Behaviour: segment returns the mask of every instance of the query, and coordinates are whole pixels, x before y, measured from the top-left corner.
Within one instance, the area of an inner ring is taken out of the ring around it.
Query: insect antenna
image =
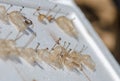
[[[12,67],[13,65],[16,71],[19,75],[23,81],[26,81],[24,76],[22,75],[20,70],[18,70],[18,68],[14,65],[16,64],[11,63]]]
[[[36,34],[32,34],[32,35],[29,40],[23,47],[24,48],[25,48],[33,41],[36,36]]]
[[[55,18],[57,15],[61,10],[60,8],[55,14],[54,16],[51,15],[47,17],[48,21],[51,22],[53,21],[51,20],[55,20]]]
[[[49,9],[46,15],[46,17],[58,6],[56,5],[51,9]]]
[[[63,55],[62,53],[64,52],[63,48],[60,53],[61,58]],[[67,43],[65,40],[63,47],[65,47]]]
[[[36,45],[35,50],[37,52],[40,45],[40,43],[37,43],[37,47]]]
[[[35,12],[32,14],[34,15],[39,11],[40,11],[41,8],[39,7],[37,8],[36,8]]]
[[[88,48],[88,46],[87,48],[84,44],[83,46],[79,53],[81,54],[82,52]]]
[[[71,49],[69,49],[68,52],[69,53],[73,50]]]
[[[37,65],[38,65],[39,68],[43,70],[45,69],[36,61],[33,62]]]
[[[13,39],[16,41],[21,38],[24,34],[23,32],[21,35],[15,37],[17,38]]]
[[[60,14],[61,9],[59,9],[55,14],[53,18],[55,18],[58,14],[59,12]]]
[[[24,8],[24,6],[22,6],[22,7],[19,11],[19,13],[20,11],[21,13]]]
[[[8,10],[14,6],[12,4],[7,8],[6,12],[6,14]]]
[[[69,42],[66,48],[66,51],[68,49],[71,44],[70,42]]]
[[[7,39],[8,39],[13,32],[12,31],[8,33],[8,35],[4,38]]]
[[[82,72],[84,75],[88,80],[88,81],[92,81],[91,80],[87,74],[86,74],[84,70],[82,70]]]
[[[55,43],[53,47],[52,46],[51,50],[55,50],[53,49],[57,46],[55,45],[59,45],[61,40],[61,38],[59,38]]]
[[[65,47],[67,43],[65,40],[64,43],[63,47]]]
[[[83,69],[83,65],[81,63],[80,66],[80,70],[87,79],[88,81],[92,81],[91,80],[88,75],[87,75]]]

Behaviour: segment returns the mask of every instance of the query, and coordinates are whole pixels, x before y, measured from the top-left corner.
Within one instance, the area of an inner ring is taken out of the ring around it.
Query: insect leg
[[[66,51],[68,49],[71,43],[69,42],[66,48]]]
[[[87,75],[83,69],[83,65],[81,63],[80,67],[82,67],[80,69],[81,71],[88,80],[88,81],[92,81],[91,80],[88,75]]]
[[[37,35],[32,34],[32,35],[29,40],[24,46],[23,48],[26,48],[33,40],[36,36]]]
[[[35,49],[36,53],[38,49],[38,48],[40,45],[40,43],[38,43]]]
[[[62,9],[60,9],[59,9],[54,16],[54,19],[61,10]]]
[[[38,7],[33,14],[34,16],[39,10],[40,12],[40,7]]]
[[[8,37],[14,32],[10,31],[12,32],[9,32],[7,36],[4,38],[6,39],[10,38]]]
[[[19,30],[18,35],[17,33],[15,40],[14,38],[15,41],[19,39],[25,34],[29,35],[30,34],[26,32],[28,31],[22,31],[24,32],[20,35],[21,32]]]
[[[20,11],[21,13],[24,8],[24,6],[22,6],[22,7],[19,11],[19,13]]]
[[[88,48],[84,45],[83,46],[79,53],[80,54],[85,50]]]
[[[36,36],[36,34],[32,29],[28,27],[27,30],[28,28],[28,32],[29,30],[32,34],[32,35],[29,40],[24,46],[23,48],[26,48],[33,40]]]
[[[16,69],[16,70],[18,74],[19,74],[23,81],[27,81],[25,79],[16,66],[13,67]]]
[[[50,22],[54,21],[56,16],[57,16],[57,15],[61,10],[60,8],[55,14],[49,21]]]
[[[6,12],[6,14],[8,10],[12,7],[13,7],[12,3],[7,9]]]
[[[39,66],[39,69],[40,67],[43,71],[45,69],[36,61],[33,62]]]
[[[58,6],[56,5],[51,9],[49,9],[48,13],[47,11],[46,18],[51,12],[52,11]]]
[[[16,41],[21,38],[24,34],[23,32],[21,35],[16,38],[15,37],[15,41]]]
[[[59,45],[59,43],[61,40],[61,39],[60,37],[56,42],[52,48],[53,51],[55,47],[58,43]]]

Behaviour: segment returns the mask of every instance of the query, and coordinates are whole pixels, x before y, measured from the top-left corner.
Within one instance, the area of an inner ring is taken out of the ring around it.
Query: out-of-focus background
[[[94,28],[102,39],[103,41],[113,54],[113,55],[119,63],[120,65],[120,0],[75,0],[78,5],[82,10],[88,19],[92,24]]]

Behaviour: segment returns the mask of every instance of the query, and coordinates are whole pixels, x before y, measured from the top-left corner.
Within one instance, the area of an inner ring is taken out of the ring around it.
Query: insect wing
[[[88,55],[83,55],[83,61],[82,61],[85,66],[86,66],[93,71],[95,70],[95,64],[91,57]]]
[[[63,16],[59,17],[56,19],[56,22],[58,25],[64,32],[73,37],[76,37],[77,35],[77,31],[76,31],[74,26],[72,22],[72,21],[67,18]]]
[[[14,27],[17,27],[15,28],[19,31],[24,31],[27,27],[25,23],[24,22],[24,18],[20,12],[18,11],[14,11],[10,13],[9,14],[9,19],[11,23]]]
[[[5,6],[0,6],[0,19],[3,23],[8,24],[9,20],[8,22],[7,12]]]

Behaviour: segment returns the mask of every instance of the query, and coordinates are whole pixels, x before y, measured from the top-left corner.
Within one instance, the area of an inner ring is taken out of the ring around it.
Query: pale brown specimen
[[[56,18],[56,20],[55,20],[57,24],[64,32],[70,36],[71,36],[77,39],[78,38],[77,35],[78,37],[78,32],[72,21],[73,20],[71,20],[64,16],[59,16],[61,17]]]
[[[35,49],[31,48],[26,48],[24,49],[20,47],[16,47],[15,44],[14,40],[0,40],[0,45],[1,43],[0,50],[0,56],[3,57],[3,56],[6,57],[12,55],[17,56],[21,56],[23,58],[29,63],[33,65],[35,63],[41,67],[37,61],[43,61],[49,65],[53,67],[55,67],[59,69],[63,69],[65,65],[65,67],[69,68],[68,69],[72,71],[73,70],[77,70],[83,73],[88,80],[91,81],[90,79],[84,71],[84,66],[85,66],[90,69],[90,70],[95,71],[95,64],[92,59],[90,55],[81,54],[81,51],[83,51],[83,48],[80,52],[80,53],[75,51],[71,49],[68,50],[68,48],[70,44],[69,42],[67,46],[66,47],[67,42],[64,42],[64,46],[60,45],[60,42],[61,38],[59,38],[56,42],[52,49],[50,51],[48,48],[44,49],[38,49],[38,48],[40,44],[38,43]]]
[[[18,33],[15,39],[16,40],[17,40],[25,34],[29,35],[27,34],[30,34],[25,30],[29,30],[32,35],[28,42],[24,45],[24,48],[28,46],[33,40],[36,36],[36,33],[28,26],[32,26],[30,25],[34,26],[33,25],[32,21],[28,19],[24,16],[22,15],[23,14],[18,11],[13,11],[8,14],[9,21],[13,26],[14,27],[18,30]],[[20,35],[21,31],[23,34]]]
[[[32,34],[31,38],[30,39],[24,46],[24,48],[28,46],[33,40],[36,36],[36,33],[30,28],[28,27],[32,25],[33,28],[34,26],[33,22],[29,19],[26,18],[21,12],[24,7],[21,8],[20,11],[12,11],[9,13],[6,12],[14,5],[9,5],[11,6],[7,9],[6,10],[5,6],[0,6],[0,20],[4,22],[6,23],[4,24],[8,24],[9,23],[18,30],[18,33],[15,39],[16,40],[17,40],[23,36],[24,34],[28,34],[26,35],[30,34],[25,30],[29,30]],[[21,31],[22,33],[20,36]]]
[[[37,11],[40,11],[41,10],[41,6],[40,8],[39,6],[33,14],[33,15],[37,14],[35,13],[38,12],[38,21],[44,23],[42,24],[47,24],[45,20],[46,19],[50,22],[55,18],[51,15],[49,15],[57,6],[56,4],[51,10],[50,8],[46,14],[42,14]]]

